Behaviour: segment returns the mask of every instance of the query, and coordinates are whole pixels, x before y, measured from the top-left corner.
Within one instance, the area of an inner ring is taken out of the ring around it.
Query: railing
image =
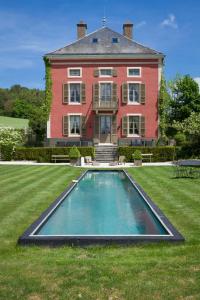
[[[93,109],[96,110],[117,110],[118,108],[118,101],[112,101],[114,100],[108,101],[104,101],[98,100],[100,101],[93,101]]]

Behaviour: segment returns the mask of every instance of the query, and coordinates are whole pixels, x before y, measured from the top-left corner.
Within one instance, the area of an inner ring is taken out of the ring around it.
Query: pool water
[[[167,231],[128,177],[123,171],[88,171],[65,198],[61,203],[52,213],[43,225],[41,225],[33,235],[57,236],[64,235],[76,236],[85,235],[103,236],[108,235],[170,235]]]

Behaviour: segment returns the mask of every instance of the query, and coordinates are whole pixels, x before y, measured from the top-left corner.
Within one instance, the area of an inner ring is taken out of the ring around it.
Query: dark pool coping
[[[83,246],[99,244],[120,244],[124,245],[142,243],[149,243],[166,241],[171,242],[183,242],[185,239],[181,234],[172,224],[155,203],[151,199],[140,186],[133,178],[132,176],[122,169],[113,169],[108,170],[96,169],[87,170],[81,174],[77,179],[76,177],[76,182],[72,182],[63,192],[39,217],[36,221],[32,223],[24,233],[20,236],[18,240],[18,244],[23,246],[36,245],[53,246],[53,247],[65,245],[78,246]],[[113,171],[124,172],[138,191],[142,196],[155,215],[170,234],[168,235],[133,235],[113,236],[109,235],[105,236],[83,235],[77,236],[42,236],[32,235],[32,233],[46,221],[50,216],[55,208],[61,204],[64,199],[75,187],[78,182],[84,177],[87,172],[111,172]]]

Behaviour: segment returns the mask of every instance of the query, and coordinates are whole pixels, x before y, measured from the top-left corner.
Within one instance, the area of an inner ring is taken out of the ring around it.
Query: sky
[[[167,80],[173,79],[177,73],[182,75],[189,74],[200,83],[200,0],[142,0],[138,1],[130,0],[52,0],[0,0],[0,88],[8,88],[16,83],[31,88],[37,88],[44,89],[44,64],[42,58],[44,54],[63,47],[76,40],[76,25],[80,20],[84,20],[88,26],[88,34],[93,31],[102,27],[102,19],[104,15],[104,10],[107,21],[106,26],[118,32],[122,33],[122,26],[125,21],[129,20],[133,22],[134,26],[134,40],[161,52],[166,55],[165,62],[165,75]]]

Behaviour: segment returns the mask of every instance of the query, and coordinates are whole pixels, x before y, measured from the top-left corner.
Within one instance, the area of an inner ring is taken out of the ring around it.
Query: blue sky
[[[181,0],[142,0],[138,1],[128,0],[101,0],[97,1],[87,0],[5,0],[0,0],[0,87],[9,87],[14,84],[19,84],[33,88],[44,88],[44,67],[42,57],[45,53],[62,47],[76,39],[76,25],[78,21],[83,19],[88,25],[88,33],[100,28],[105,6],[107,21],[107,26],[121,33],[123,21],[130,20],[134,23],[134,39],[137,41],[162,52],[166,55],[165,66],[166,79],[173,79],[177,73],[184,74],[189,74],[200,82],[200,1],[196,0],[185,1]]]

